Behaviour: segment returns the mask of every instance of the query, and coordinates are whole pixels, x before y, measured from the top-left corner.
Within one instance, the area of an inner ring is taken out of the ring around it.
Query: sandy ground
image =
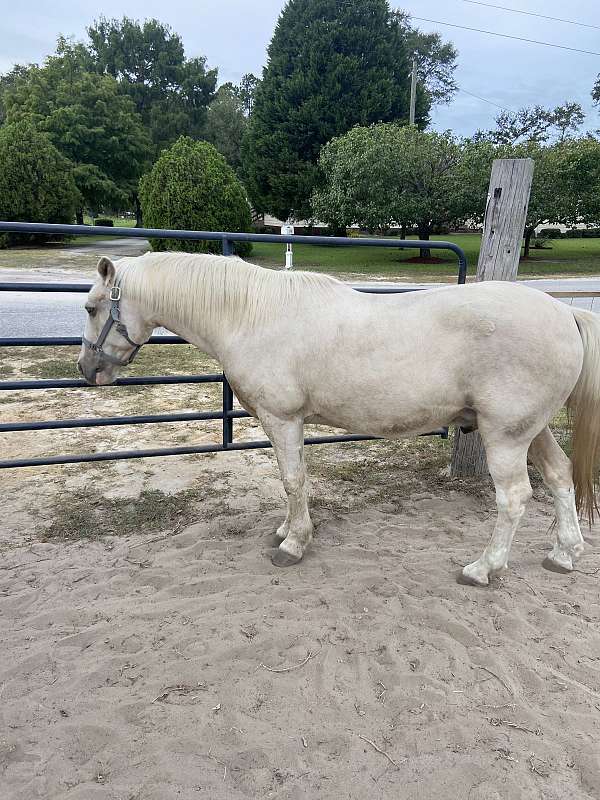
[[[386,798],[397,800],[506,800],[600,798],[600,546],[595,532],[576,573],[562,576],[540,567],[549,546],[552,508],[539,482],[513,549],[511,569],[485,591],[456,583],[460,567],[480,554],[494,523],[493,493],[487,482],[455,482],[442,475],[450,447],[436,438],[402,443],[369,443],[311,448],[308,453],[316,538],[304,561],[293,569],[278,571],[269,560],[274,531],[284,515],[283,493],[272,453],[261,451],[0,472],[0,795],[3,800],[194,800]],[[218,386],[15,394],[1,399],[0,418],[7,420],[218,407]],[[5,456],[217,440],[219,426],[193,425],[3,435],[0,447]],[[3,374],[48,376],[67,369],[65,362],[26,350]],[[235,423],[240,437],[263,438],[255,422]],[[184,349],[179,366],[189,370]]]

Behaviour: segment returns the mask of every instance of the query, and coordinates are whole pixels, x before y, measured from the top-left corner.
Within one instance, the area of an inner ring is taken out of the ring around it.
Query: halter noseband
[[[100,354],[104,359],[114,364],[121,366],[125,366],[131,363],[137,354],[142,345],[135,342],[129,337],[126,326],[120,319],[120,312],[119,303],[121,299],[121,288],[116,285],[111,288],[110,295],[111,306],[109,315],[95,343],[91,342],[83,336],[82,341],[85,347],[96,353]],[[114,325],[117,332],[131,344],[134,348],[127,359],[123,360],[109,354],[103,350],[103,346],[108,335]]]

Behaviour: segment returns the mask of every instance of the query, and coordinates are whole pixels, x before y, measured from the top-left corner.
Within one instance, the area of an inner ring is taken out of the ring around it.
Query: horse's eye
[[[90,316],[94,316],[96,312],[96,308],[95,307],[90,305],[86,305],[85,308],[87,312]]]

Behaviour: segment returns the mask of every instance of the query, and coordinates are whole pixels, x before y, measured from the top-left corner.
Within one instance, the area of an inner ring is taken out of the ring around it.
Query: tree
[[[596,82],[592,90],[592,97],[595,104],[600,104],[600,73],[597,78]]]
[[[35,65],[32,64],[28,65],[15,65],[12,70],[4,75],[0,75],[0,125],[5,124],[7,116],[6,101],[6,96],[13,88],[18,81],[23,79]]]
[[[487,136],[494,142],[501,145],[515,145],[530,142],[544,143],[554,138],[560,141],[566,138],[568,134],[576,132],[581,126],[585,118],[585,114],[579,104],[574,102],[565,102],[562,106],[558,106],[553,109],[546,109],[538,105],[529,108],[525,107],[513,112],[505,110],[496,117],[496,129],[488,132]]]
[[[218,70],[207,70],[205,57],[186,58],[182,39],[167,26],[152,18],[141,23],[124,16],[121,21],[102,17],[87,29],[95,69],[101,74],[115,78],[133,101],[137,110],[150,133],[156,154],[183,134],[200,138],[206,117],[206,110],[214,95]]]
[[[209,106],[204,132],[204,138],[216,147],[235,171],[239,172],[241,165],[241,151],[242,141],[247,125],[247,118],[244,111],[244,101],[236,87],[230,84],[223,84],[219,89],[216,97]]]
[[[592,137],[581,139],[572,139],[545,146],[533,141],[513,147],[500,148],[498,157],[513,158],[532,158],[535,162],[533,179],[524,235],[524,258],[529,257],[531,240],[536,228],[543,223],[551,224],[558,223],[575,225],[580,222],[597,222],[600,218],[600,142]]]
[[[17,221],[59,223],[72,223],[76,207],[80,200],[72,174],[71,165],[52,143],[48,134],[38,130],[29,120],[2,125],[0,130],[0,218],[5,221]],[[0,247],[22,240],[22,236],[13,234],[0,235]]]
[[[600,141],[596,136],[589,135],[571,141],[561,149],[564,155],[561,170],[562,176],[576,198],[577,208],[576,213],[577,221],[600,226]]]
[[[195,141],[188,137],[180,137],[175,144],[163,152],[149,173],[143,177],[140,183],[140,198],[145,224],[150,227],[181,229],[246,232],[251,230],[251,212],[243,187],[222,155],[210,143]],[[190,252],[220,252],[220,242],[187,242],[176,240],[152,240],[154,250],[184,250]],[[235,250],[239,255],[247,255],[251,249],[250,243],[236,243]]]
[[[434,227],[450,225],[469,218],[474,219],[483,216],[493,147],[488,143],[457,142],[449,133],[425,133],[412,126],[400,126],[396,124],[381,124],[368,127],[357,127],[341,137],[334,139],[323,148],[319,162],[324,178],[324,187],[313,194],[313,211],[316,216],[336,226],[357,225],[382,232],[394,223],[409,223],[417,226],[420,240],[428,240]],[[421,257],[429,257],[431,251],[424,249]]]
[[[59,53],[48,58],[43,67],[31,66],[16,75],[3,92],[3,104],[8,122],[28,120],[47,133],[55,146],[73,164],[73,175],[81,196],[82,206],[78,211],[78,222],[83,222],[83,205],[95,209],[105,206],[120,207],[130,204],[144,166],[150,156],[150,141],[130,99],[122,94],[114,78],[81,71],[84,54],[80,48],[61,48],[59,40]]]
[[[289,0],[281,14],[268,50],[268,62],[257,90],[250,122],[243,146],[244,174],[249,192],[255,207],[284,219],[290,216],[301,218],[310,214],[309,200],[318,179],[317,161],[321,147],[331,139],[344,133],[354,126],[380,121],[407,120],[409,107],[410,69],[407,44],[402,26],[390,12],[387,0],[364,0],[358,4],[345,0]],[[417,98],[417,124],[424,127],[428,119],[428,97],[421,86]]]
[[[457,66],[456,60],[458,55],[457,51],[451,43],[444,43],[438,33],[426,34],[415,28],[410,23],[410,15],[403,11],[391,12],[402,32],[407,44],[409,59],[417,59],[417,77],[419,82],[424,88],[431,105],[451,102],[458,88],[454,78],[454,73]]]
[[[237,86],[237,92],[243,108],[244,113],[248,118],[251,114],[253,109],[255,96],[260,80],[251,73],[246,73],[242,78],[238,88]]]

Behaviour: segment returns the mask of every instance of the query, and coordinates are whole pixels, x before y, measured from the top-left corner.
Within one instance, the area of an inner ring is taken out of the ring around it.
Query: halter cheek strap
[[[135,342],[129,337],[125,324],[121,321],[119,303],[121,299],[121,288],[116,285],[111,288],[110,295],[111,306],[109,315],[102,329],[96,342],[94,344],[83,336],[82,341],[85,346],[92,351],[101,354],[104,359],[114,364],[121,366],[125,366],[131,363],[137,354],[142,345]],[[108,335],[114,325],[117,332],[131,344],[134,348],[126,360],[122,360],[104,351],[103,346]]]

